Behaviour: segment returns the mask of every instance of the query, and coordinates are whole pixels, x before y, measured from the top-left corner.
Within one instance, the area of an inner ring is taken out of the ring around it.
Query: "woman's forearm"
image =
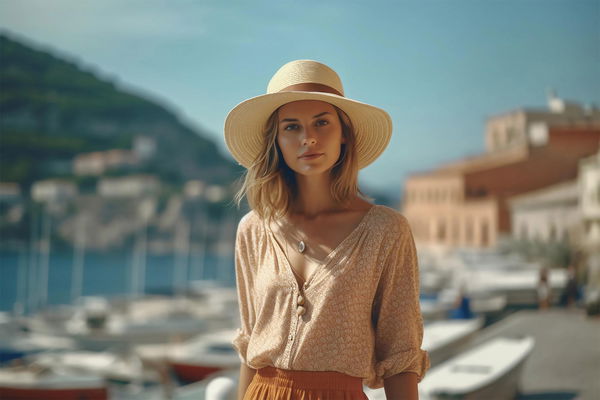
[[[256,370],[249,367],[245,364],[241,362],[240,369],[240,374],[238,388],[238,400],[242,400],[250,383],[252,380],[256,372]]]
[[[410,372],[405,372],[394,375],[384,380],[384,387],[387,399],[400,400],[418,400],[418,378],[416,373]]]

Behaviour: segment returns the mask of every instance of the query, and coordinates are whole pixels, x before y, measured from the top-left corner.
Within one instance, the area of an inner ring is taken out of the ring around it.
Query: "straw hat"
[[[282,105],[298,100],[320,100],[336,106],[345,112],[352,122],[356,136],[356,146],[359,168],[363,168],[370,164],[383,152],[390,140],[392,129],[392,121],[388,114],[382,109],[344,97],[344,93],[341,81],[336,72],[324,64],[310,60],[297,60],[288,63],[281,67],[270,80],[266,94],[251,98],[235,106],[229,113],[225,121],[224,131],[226,144],[234,158],[244,167],[249,168],[262,150],[265,125],[270,115]]]

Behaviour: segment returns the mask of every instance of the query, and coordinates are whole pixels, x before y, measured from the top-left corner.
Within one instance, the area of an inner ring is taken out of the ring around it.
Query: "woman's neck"
[[[298,191],[298,196],[292,210],[293,214],[299,214],[307,218],[312,218],[329,211],[339,210],[344,207],[332,197],[330,188],[331,180],[329,174],[321,174],[323,175],[313,176],[297,175],[296,179]]]

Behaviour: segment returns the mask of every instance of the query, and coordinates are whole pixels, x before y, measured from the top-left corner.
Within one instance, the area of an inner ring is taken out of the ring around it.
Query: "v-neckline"
[[[300,276],[296,277],[296,274],[287,256],[281,246],[270,226],[267,226],[267,230],[270,236],[276,251],[280,252],[280,255],[287,267],[287,271],[289,276],[293,281],[297,288],[304,286],[304,290],[305,290],[311,287],[310,282],[312,282],[315,276],[330,263],[341,250],[347,242],[359,232],[377,206],[373,204],[361,219],[360,221],[346,237],[339,242],[336,246],[322,261],[317,263],[315,268],[305,281],[303,285],[300,284],[299,280]]]

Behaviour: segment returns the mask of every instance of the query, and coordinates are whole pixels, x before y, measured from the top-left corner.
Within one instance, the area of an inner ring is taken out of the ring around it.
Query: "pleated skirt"
[[[269,366],[257,370],[245,393],[243,400],[369,400],[363,391],[362,378],[350,376],[339,372],[331,371],[293,371],[280,369]]]

